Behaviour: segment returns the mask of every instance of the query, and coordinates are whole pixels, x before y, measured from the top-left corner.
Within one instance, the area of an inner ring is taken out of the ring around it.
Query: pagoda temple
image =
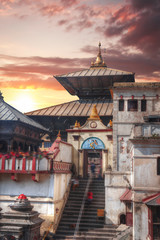
[[[95,62],[92,62],[90,68],[62,75],[54,76],[57,81],[72,95],[78,96],[79,100],[64,103],[26,113],[30,118],[37,121],[46,127],[49,127],[52,133],[52,138],[55,139],[59,130],[61,130],[62,139],[66,140],[67,136],[66,135],[65,129],[69,129],[71,127],[75,125],[76,119],[82,126],[90,115],[92,109],[95,104],[99,115],[103,123],[107,125],[112,118],[113,107],[112,94],[112,89],[115,82],[135,82],[134,73],[130,72],[122,71],[110,68],[106,64],[103,59],[101,52],[101,43],[99,43],[98,53]]]
[[[0,94],[0,151],[1,153],[5,153],[12,150],[15,151],[25,151],[25,152],[29,150],[32,151],[37,151],[38,148],[41,142],[41,136],[49,132],[48,129],[26,116],[10,105],[5,102],[3,98],[1,91]]]

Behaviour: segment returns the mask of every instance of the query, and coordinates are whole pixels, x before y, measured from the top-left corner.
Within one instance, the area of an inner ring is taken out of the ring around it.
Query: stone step
[[[80,235],[76,235],[76,240],[93,240],[91,239],[96,240],[103,240],[103,239],[107,240],[111,240],[114,238],[111,236],[112,237],[108,236],[109,237],[103,236],[92,236]],[[69,240],[74,239],[73,235],[70,235],[63,234],[59,235],[56,235],[56,239],[64,239]]]
[[[104,220],[103,219],[99,219],[93,218],[92,219],[88,218],[82,218],[81,221],[80,225],[85,224],[91,225],[92,226],[94,224],[99,223],[97,224],[102,224],[102,225],[104,224]],[[61,222],[63,224],[76,223],[77,219],[77,217],[73,218],[74,217],[70,218],[66,218],[62,217]]]
[[[83,199],[84,195],[84,193],[82,194],[77,194],[77,192],[75,196],[75,193],[71,193],[73,194],[70,194],[68,200],[73,199],[73,198],[76,199]],[[93,191],[92,190],[93,195],[93,199],[105,199],[104,193],[98,192],[100,193],[95,193],[95,195]]]
[[[86,201],[85,206],[85,208],[95,207],[100,208],[104,208],[105,204],[105,201],[103,201],[99,200],[97,203],[97,201],[93,199],[91,203],[89,204],[88,205]],[[81,206],[82,205],[82,201],[80,200],[81,201],[75,200],[71,200],[66,203],[66,207],[69,206],[71,207],[76,205],[77,206]]]
[[[103,222],[97,221],[99,222],[91,222],[93,223],[84,222],[82,223],[81,221],[80,225],[80,229],[81,231],[85,229],[87,232],[89,229],[96,228],[103,228],[103,226],[104,222],[102,221]],[[71,224],[77,224],[73,221],[69,222],[70,221],[64,221],[62,220],[59,225],[59,228],[63,229],[67,229],[68,230]]]
[[[97,209],[104,209],[105,205],[105,195],[104,180],[93,179],[89,188],[90,189],[88,190],[93,192],[93,200],[91,204],[89,206],[86,202],[84,206],[84,211],[82,216],[79,230],[81,231],[81,236],[77,235],[76,239],[84,240],[86,239],[90,240],[91,239],[95,239],[99,240],[102,239],[111,240],[113,236],[114,238],[116,233],[115,227],[111,226],[106,228],[104,224],[104,219],[98,219],[97,216]],[[71,229],[71,225],[77,223],[77,218],[78,220],[79,213],[86,188],[88,179],[79,179],[79,187],[77,188],[73,191],[71,187],[71,189],[70,194],[63,213],[61,220],[56,233],[56,239],[73,239],[74,229]]]

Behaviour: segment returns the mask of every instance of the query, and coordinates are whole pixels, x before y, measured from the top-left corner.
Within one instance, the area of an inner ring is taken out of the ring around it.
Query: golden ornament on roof
[[[78,128],[79,127],[78,122],[76,119],[75,126],[73,127]]]
[[[109,124],[111,128],[113,124],[111,119],[109,123]]]
[[[60,129],[57,136],[58,141],[59,140],[61,140],[61,138]]]
[[[99,51],[95,62],[93,63],[92,61],[91,66],[92,67],[107,67],[102,57],[101,52],[101,44],[99,41]]]
[[[97,120],[95,119],[100,120],[100,118],[97,111],[96,104],[94,104],[92,109],[90,117],[89,116],[88,120],[94,120],[92,119]]]

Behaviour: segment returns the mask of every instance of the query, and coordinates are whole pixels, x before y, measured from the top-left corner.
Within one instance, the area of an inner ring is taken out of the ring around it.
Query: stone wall
[[[120,201],[120,198],[129,186],[127,182],[125,180],[123,176],[125,175],[130,183],[131,181],[131,173],[129,172],[120,172],[106,171],[105,174],[105,199],[106,199],[105,203],[106,219],[105,217],[106,224],[120,224],[120,215],[122,214],[126,214],[126,207],[124,203]]]

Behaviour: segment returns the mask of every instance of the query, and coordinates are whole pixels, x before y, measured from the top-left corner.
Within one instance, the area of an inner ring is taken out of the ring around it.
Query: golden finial
[[[57,136],[57,140],[61,140],[61,138],[60,129]]]
[[[94,66],[94,62],[92,61],[91,63],[91,67],[93,67]]]
[[[75,126],[73,127],[78,128],[79,126],[78,125],[78,121],[76,119]]]
[[[99,42],[99,53],[101,56],[101,42]]]
[[[100,120],[100,118],[97,111],[96,104],[94,104],[92,109],[90,117],[89,116],[88,120],[94,120],[92,119],[99,120]]]
[[[112,127],[113,124],[111,119],[109,122],[110,127]]]
[[[80,122],[78,122],[78,128],[81,127]]]
[[[100,41],[98,47],[99,45],[99,49],[97,57],[95,62],[93,63],[92,61],[91,65],[91,69],[93,67],[107,67],[104,61],[103,60],[103,59],[101,55],[101,43]]]

